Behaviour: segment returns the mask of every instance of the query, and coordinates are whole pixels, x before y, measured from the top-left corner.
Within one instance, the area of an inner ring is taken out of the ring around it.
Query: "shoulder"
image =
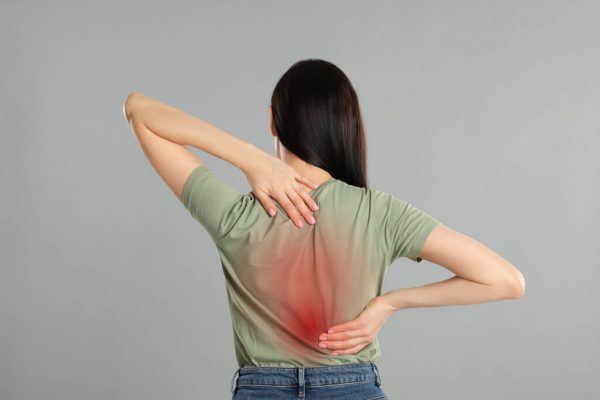
[[[384,209],[388,207],[395,206],[403,204],[407,204],[407,202],[399,197],[390,192],[384,191],[371,186],[369,187],[361,187],[348,184],[343,181],[337,181],[340,183],[337,187],[342,196],[349,199],[353,199],[361,202],[362,206],[368,205],[374,207],[378,210]]]

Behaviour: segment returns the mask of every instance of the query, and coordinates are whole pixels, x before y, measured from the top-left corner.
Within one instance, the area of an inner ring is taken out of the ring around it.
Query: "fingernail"
[[[318,345],[322,348],[326,348],[327,347],[326,343],[321,343]]]
[[[328,332],[329,334],[334,333],[333,329],[329,329]]]
[[[309,222],[313,224],[316,222],[315,218],[312,216],[309,217]]]
[[[338,353],[336,352],[331,353],[334,355],[338,355]]]
[[[325,335],[321,335],[319,338],[319,340],[326,340],[327,339]]]
[[[302,228],[304,224],[303,224],[302,220],[300,220],[298,221],[298,225],[301,229]]]
[[[275,212],[274,208],[270,207],[268,211],[271,216],[274,216]]]

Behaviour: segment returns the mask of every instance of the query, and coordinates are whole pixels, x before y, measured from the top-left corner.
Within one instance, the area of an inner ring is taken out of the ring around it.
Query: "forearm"
[[[153,133],[169,141],[183,145],[189,145],[200,149],[210,154],[230,163],[244,171],[252,158],[260,155],[264,152],[253,145],[238,138],[214,126],[179,109],[134,91],[128,97],[125,103],[125,112],[128,120],[135,120],[143,125]]]
[[[395,310],[394,311],[407,308],[428,307],[434,307],[452,305],[474,304],[517,297],[513,293],[509,287],[499,286],[490,286],[462,278],[456,275],[448,279],[433,283],[417,287],[403,288],[390,291],[380,297]]]

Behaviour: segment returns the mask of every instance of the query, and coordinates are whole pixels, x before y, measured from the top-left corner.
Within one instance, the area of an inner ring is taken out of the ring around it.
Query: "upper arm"
[[[134,92],[126,100],[123,107],[123,111],[128,123],[136,137],[140,146],[151,165],[160,177],[178,198],[182,201],[182,192],[185,181],[192,171],[204,163],[196,155],[185,146],[168,140],[157,135],[147,128],[143,119],[143,114],[137,111],[143,98]]]
[[[155,134],[145,126],[142,113],[135,110],[143,104],[144,97],[134,92],[126,100],[123,109],[124,114],[135,134],[148,160],[161,178],[180,200],[196,220],[203,225],[210,235],[215,241],[225,235],[235,221],[234,210],[236,202],[243,194],[210,171],[202,161],[185,146],[168,140]]]
[[[513,288],[519,288],[519,292],[524,290],[524,279],[519,270],[502,257],[480,242],[466,235],[456,231],[443,224],[439,224],[432,231],[424,243],[421,253],[422,258],[437,264],[463,278],[491,286],[507,286]]]

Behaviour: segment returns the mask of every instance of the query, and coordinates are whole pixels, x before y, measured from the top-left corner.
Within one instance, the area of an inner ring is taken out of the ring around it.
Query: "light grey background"
[[[1,162],[0,398],[4,400],[133,399],[227,399],[236,364],[224,282],[216,250],[206,232],[191,217],[149,165],[122,115],[122,102],[135,89],[181,108],[272,153],[266,109],[275,82],[294,61],[311,57],[332,61],[348,74],[360,98],[368,140],[370,185],[410,201],[452,227],[485,243],[517,266],[526,277],[527,293],[519,300],[463,306],[405,310],[394,315],[380,333],[383,356],[378,360],[385,392],[393,399],[598,399],[597,374],[600,369],[599,322],[600,88],[600,6],[594,1],[445,1],[191,2],[0,1]],[[389,269],[384,290],[436,281],[451,276],[447,270],[425,261],[421,265],[402,258]],[[242,173],[220,160],[198,151],[210,168],[241,190],[250,190]]]

